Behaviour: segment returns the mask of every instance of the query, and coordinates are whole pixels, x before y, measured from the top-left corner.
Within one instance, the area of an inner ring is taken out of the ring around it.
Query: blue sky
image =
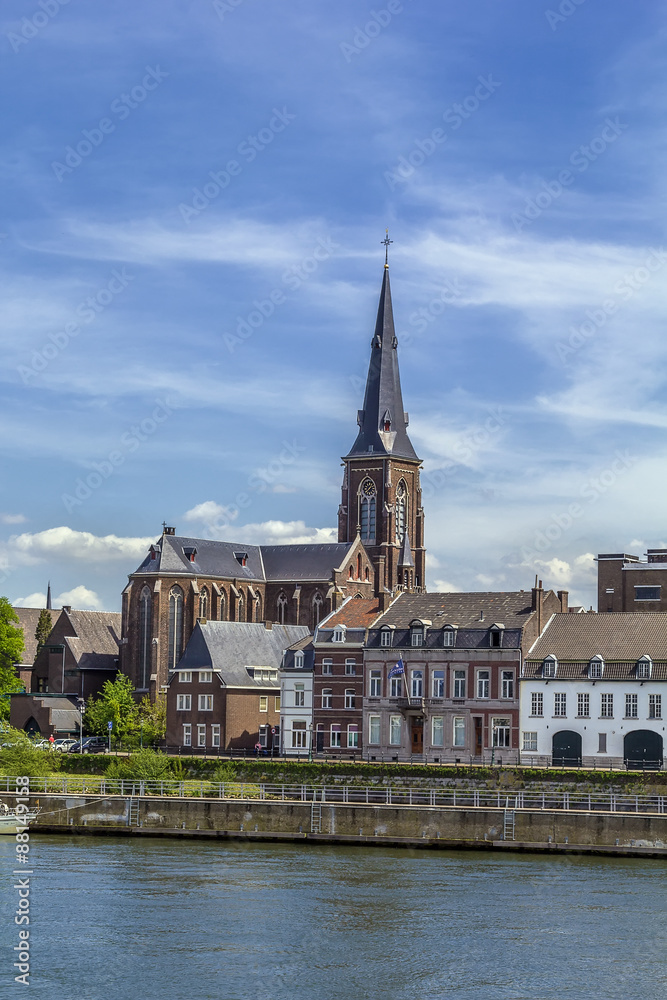
[[[1,372],[0,590],[17,603],[38,605],[50,578],[56,601],[115,611],[126,579],[165,520],[183,534],[255,541],[328,540],[335,524],[343,456],[354,440],[382,271],[381,238],[390,230],[392,287],[404,394],[413,442],[423,461],[429,589],[529,589],[536,574],[588,605],[594,602],[594,553],[659,547],[667,538],[664,521],[667,386],[665,191],[665,6],[664,2],[483,0],[462,4],[407,0],[265,3],[256,0],[118,0],[106,6],[75,0],[5,0],[0,15],[3,102],[0,332],[4,361]]]

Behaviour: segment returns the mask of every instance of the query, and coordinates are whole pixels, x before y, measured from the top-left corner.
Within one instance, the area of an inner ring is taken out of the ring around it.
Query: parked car
[[[78,740],[70,746],[68,752],[73,753],[104,753],[108,747],[108,740],[104,737],[93,736],[84,738],[82,744]]]
[[[78,741],[73,738],[60,738],[55,740],[54,748],[59,751],[64,752],[68,751],[72,746],[78,742]]]
[[[52,745],[48,739],[41,739],[35,742],[34,746],[39,749],[50,749]]]

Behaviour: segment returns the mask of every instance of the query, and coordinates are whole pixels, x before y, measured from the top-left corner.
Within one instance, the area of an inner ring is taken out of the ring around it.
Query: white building
[[[654,768],[665,764],[665,716],[667,712],[667,613],[630,613],[555,614],[526,655],[520,685],[521,760],[523,764],[550,764],[562,766]]]
[[[281,754],[300,756],[308,755],[312,748],[313,718],[313,667],[314,657],[312,636],[309,635],[290,646],[284,653],[280,672],[281,702],[280,732],[281,736]]]

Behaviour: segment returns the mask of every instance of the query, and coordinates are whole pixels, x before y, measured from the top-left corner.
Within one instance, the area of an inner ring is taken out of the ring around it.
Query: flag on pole
[[[404,664],[401,657],[399,660],[391,669],[388,674],[388,678],[390,679],[394,677],[402,675],[405,673],[405,669]]]

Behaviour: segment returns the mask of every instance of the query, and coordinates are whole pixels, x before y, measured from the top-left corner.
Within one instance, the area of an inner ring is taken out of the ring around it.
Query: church
[[[425,589],[424,517],[420,483],[421,464],[408,435],[408,417],[402,397],[388,266],[386,258],[363,404],[357,415],[358,431],[350,452],[343,458],[344,472],[338,519],[338,542],[333,544],[287,545],[252,545],[179,536],[174,527],[164,526],[162,535],[150,548],[140,566],[131,574],[122,599],[121,670],[130,677],[138,693],[154,700],[167,684],[198,622],[224,621],[304,626],[311,630],[348,597],[376,597],[384,609],[399,591],[418,593]]]

